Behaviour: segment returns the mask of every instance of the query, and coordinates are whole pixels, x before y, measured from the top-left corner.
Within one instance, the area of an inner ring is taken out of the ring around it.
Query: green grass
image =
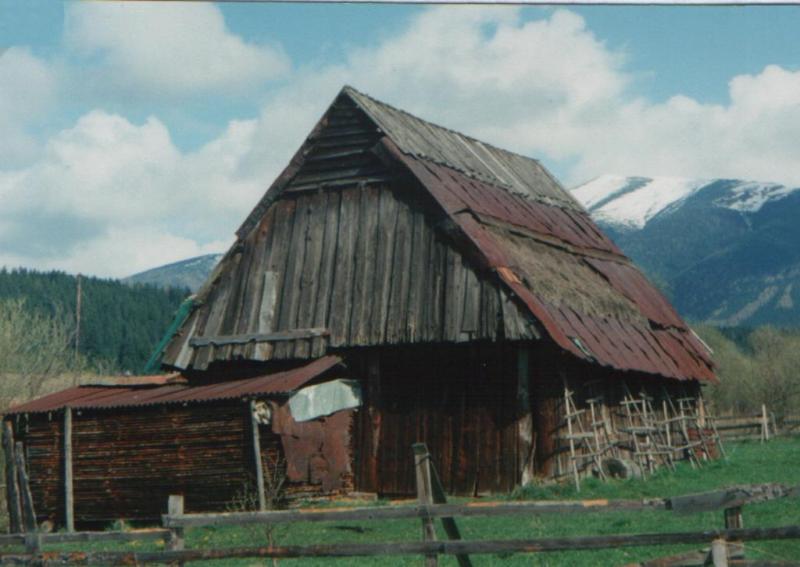
[[[776,482],[800,486],[800,438],[776,439],[767,445],[744,443],[728,446],[729,460],[707,463],[699,470],[681,464],[676,472],[662,471],[645,481],[615,481],[604,483],[590,479],[585,482],[579,495],[571,485],[530,486],[504,498],[511,499],[561,499],[584,498],[632,499],[673,496],[716,489],[736,484]],[[504,539],[634,533],[685,531],[724,527],[722,512],[678,516],[666,511],[546,515],[529,517],[459,518],[457,522],[465,539]],[[312,523],[276,526],[271,534],[276,545],[302,545],[350,542],[369,543],[420,540],[421,529],[418,521],[399,520],[379,522]],[[697,549],[697,545],[551,553],[472,556],[474,565],[617,565]],[[266,543],[265,527],[193,528],[187,532],[187,548],[211,548],[261,545]],[[784,499],[744,507],[744,527],[762,527],[800,524],[800,507],[796,501]],[[376,558],[318,559],[279,560],[280,566],[421,565],[420,557],[385,556]],[[747,543],[748,558],[793,560],[800,557],[800,541]],[[215,561],[214,565],[236,566],[269,564],[263,560]],[[452,557],[440,559],[440,565],[457,565]],[[145,543],[125,547],[133,549],[146,549]],[[436,527],[440,538],[446,539],[440,525]],[[113,549],[114,545],[103,545],[104,549]]]

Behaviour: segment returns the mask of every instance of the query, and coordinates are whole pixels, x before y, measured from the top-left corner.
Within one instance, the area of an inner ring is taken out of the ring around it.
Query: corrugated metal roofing
[[[248,396],[287,393],[293,391],[341,363],[341,358],[337,356],[325,356],[301,367],[258,377],[228,381],[204,385],[173,384],[149,386],[79,386],[58,392],[9,409],[6,414],[38,413],[58,410],[67,407],[77,409],[102,409],[178,403],[197,402],[226,399],[244,398]]]
[[[482,264],[495,270],[559,346],[581,358],[593,360],[603,365],[622,370],[644,372],[679,379],[715,380],[712,363],[706,351],[667,301],[593,223],[586,213],[538,203],[529,206],[500,206],[495,204],[505,199],[499,192],[456,171],[407,154],[389,139],[382,142],[390,154],[403,163],[438,201],[477,249]],[[504,221],[508,226],[497,225],[493,219]]]
[[[577,210],[583,209],[572,196],[562,188],[540,163],[535,160],[495,147],[455,131],[438,126],[376,100],[350,87],[344,87],[343,92],[352,98],[405,153],[427,161],[447,166],[480,180],[514,191],[532,199],[542,201]]]

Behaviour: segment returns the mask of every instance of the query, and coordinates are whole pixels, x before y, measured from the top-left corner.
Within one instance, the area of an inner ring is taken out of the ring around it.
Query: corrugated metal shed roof
[[[6,415],[55,411],[67,407],[77,409],[102,409],[217,400],[241,398],[248,396],[287,393],[295,390],[341,363],[341,358],[337,356],[326,356],[298,368],[247,379],[233,380],[211,384],[194,386],[182,383],[161,385],[115,386],[79,386],[58,392],[9,409]]]

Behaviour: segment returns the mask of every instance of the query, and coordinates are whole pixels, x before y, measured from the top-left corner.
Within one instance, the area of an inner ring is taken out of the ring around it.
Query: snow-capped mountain
[[[783,325],[800,326],[800,188],[771,183],[724,179],[705,179],[625,177],[607,175],[597,178],[574,189],[573,194],[626,253],[667,293],[684,316],[694,321],[705,321],[721,325],[752,325],[768,323]]]
[[[707,190],[715,193],[714,205],[741,212],[754,213],[760,210],[766,203],[779,200],[800,189],[773,183],[763,183],[750,181],[715,179],[711,180],[670,177],[649,178],[645,177],[627,177],[604,175],[574,189],[573,194],[592,214],[596,220],[626,228],[641,229],[651,220],[661,214],[668,214],[694,195]]]

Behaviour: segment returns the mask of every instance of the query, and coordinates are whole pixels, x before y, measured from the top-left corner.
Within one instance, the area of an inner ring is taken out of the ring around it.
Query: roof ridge
[[[499,151],[503,152],[534,162],[543,168],[540,160],[509,149],[503,148],[460,131],[436,123],[400,108],[373,97],[349,85],[345,85],[340,94],[344,93],[349,95],[352,94],[366,98],[375,103],[407,116],[425,123],[433,127],[465,138],[473,142],[475,142]],[[367,109],[362,108],[365,112],[370,113]],[[548,175],[554,179],[548,170]]]

